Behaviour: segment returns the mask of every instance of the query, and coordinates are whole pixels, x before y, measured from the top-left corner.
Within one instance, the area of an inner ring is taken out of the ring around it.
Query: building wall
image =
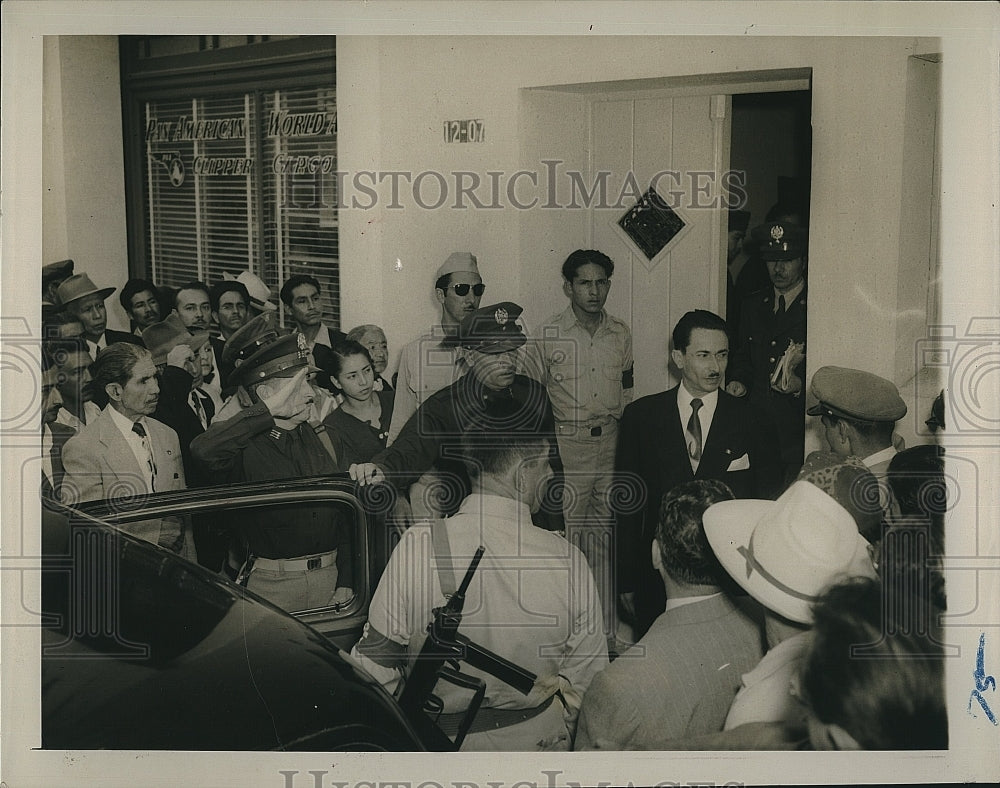
[[[124,161],[117,37],[111,36],[46,36],[43,42],[43,213],[42,264],[72,257],[77,272],[86,271],[97,286],[121,286],[128,277],[124,181]],[[128,320],[117,299],[117,293],[107,300],[109,328],[128,330]]]
[[[389,180],[379,186],[379,204],[369,210],[347,206],[340,211],[343,325],[377,321],[385,327],[394,351],[437,319],[432,289],[433,272],[450,251],[466,249],[476,252],[488,284],[487,300],[513,299],[524,305],[529,325],[564,303],[555,269],[561,256],[586,242],[581,220],[541,210],[455,208],[454,171],[468,171],[488,182],[490,171],[509,176],[522,167],[542,170],[541,162],[525,162],[525,151],[543,152],[520,136],[534,108],[524,88],[672,76],[811,67],[813,136],[809,373],[822,364],[862,366],[890,377],[897,375],[894,342],[872,342],[872,336],[895,337],[901,260],[899,254],[908,55],[935,50],[933,40],[898,38],[601,38],[600,43],[580,37],[338,37],[339,166],[351,176],[361,170],[443,173],[450,196],[443,208],[419,208],[405,179],[400,182],[398,207],[391,207]],[[46,63],[44,102],[47,135],[43,172],[57,193],[46,198],[44,261],[70,256],[100,284],[123,282],[127,275],[117,44],[114,36],[60,37],[44,51],[59,61],[59,70]],[[445,144],[442,122],[460,118],[483,118],[487,137],[484,143]],[[558,146],[570,161],[587,162],[587,136],[569,130]],[[437,197],[436,177],[424,177],[424,203]],[[664,352],[670,327],[663,326]]]

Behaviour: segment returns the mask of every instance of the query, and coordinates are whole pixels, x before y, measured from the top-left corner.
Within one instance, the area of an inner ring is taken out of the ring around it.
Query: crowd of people
[[[479,546],[487,549],[467,596],[463,633],[538,677],[527,695],[476,668],[488,691],[462,749],[892,749],[948,747],[938,617],[945,604],[944,586],[930,559],[943,553],[943,494],[943,457],[936,445],[901,449],[893,426],[908,410],[893,382],[867,371],[822,365],[807,386],[829,447],[804,458],[807,230],[795,216],[780,216],[750,232],[753,260],[742,267],[761,286],[741,298],[738,326],[707,310],[690,310],[673,325],[670,357],[681,381],[669,390],[633,400],[633,342],[629,325],[605,310],[615,263],[599,250],[576,250],[561,265],[566,307],[530,327],[512,300],[482,305],[486,284],[474,253],[454,252],[436,270],[432,288],[441,310],[437,324],[402,348],[396,375],[385,377],[390,352],[383,329],[370,323],[342,332],[322,322],[324,293],[316,278],[297,273],[281,285],[279,296],[291,325],[282,329],[269,287],[251,272],[167,290],[143,279],[128,279],[118,294],[133,331],[108,330],[105,301],[117,288],[97,286],[69,260],[43,268],[43,498],[73,503],[191,487],[348,473],[360,488],[388,484],[400,537],[371,599],[367,625],[351,654],[392,692],[404,684],[420,650],[433,609],[442,605]],[[237,525],[204,517],[155,519],[123,526],[135,535],[224,574],[288,611],[348,607],[356,597],[351,529],[327,506],[298,505],[243,515]],[[461,715],[464,693],[441,686],[442,728]],[[748,219],[733,211],[730,250],[741,249]]]

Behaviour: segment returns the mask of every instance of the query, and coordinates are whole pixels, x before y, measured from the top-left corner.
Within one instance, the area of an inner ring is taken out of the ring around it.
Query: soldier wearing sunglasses
[[[466,373],[468,367],[457,347],[445,339],[456,336],[461,321],[478,309],[485,287],[479,272],[477,258],[470,252],[453,252],[438,269],[435,275],[435,296],[441,307],[440,323],[429,332],[407,344],[402,350],[398,369],[393,416],[388,435],[388,445],[393,443],[408,420],[428,397],[455,382]]]

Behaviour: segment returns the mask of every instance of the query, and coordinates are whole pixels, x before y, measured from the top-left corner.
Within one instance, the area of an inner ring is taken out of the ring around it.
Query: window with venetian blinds
[[[291,275],[308,272],[320,281],[325,299],[324,321],[338,327],[340,320],[336,175],[336,95],[332,79],[304,85],[300,76],[287,87],[243,87],[227,91],[222,84],[206,90],[175,88],[137,96],[132,103],[131,122],[142,127],[128,138],[142,141],[144,156],[131,159],[141,163],[144,273],[160,286],[176,287],[195,278],[210,284],[249,268],[270,287],[276,300],[281,284]]]

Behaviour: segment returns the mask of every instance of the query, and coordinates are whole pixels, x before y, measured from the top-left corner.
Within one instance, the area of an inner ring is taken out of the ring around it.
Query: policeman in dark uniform
[[[230,381],[241,388],[239,395],[252,403],[227,420],[215,422],[192,442],[190,450],[207,474],[220,483],[286,479],[336,473],[338,464],[308,420],[314,394],[306,376],[316,371],[308,362],[308,349],[300,333],[278,335],[272,313],[264,313],[245,325],[226,342],[226,354],[234,356],[236,365]],[[351,534],[337,509],[324,504],[296,504],[241,512],[237,523],[249,549],[241,574],[247,587],[288,611],[349,604],[353,594]]]
[[[545,388],[532,378],[516,373],[517,351],[526,341],[521,326],[516,322],[523,309],[510,301],[477,309],[464,318],[453,341],[462,347],[470,371],[454,383],[432,394],[406,423],[394,443],[374,457],[371,463],[351,465],[350,475],[362,485],[388,480],[404,493],[408,491],[414,512],[422,515],[451,516],[471,490],[468,473],[458,450],[463,432],[472,427],[488,425],[500,435],[512,432],[550,436],[555,447],[555,433],[552,409]],[[500,421],[492,420],[487,410],[496,402],[514,404],[514,408],[500,407],[504,412],[512,414]],[[415,485],[425,472],[435,470],[433,481]]]
[[[788,222],[776,221],[756,227],[751,235],[767,268],[771,286],[748,296],[742,304],[739,336],[729,364],[729,380],[725,391],[735,396],[748,396],[750,401],[771,415],[776,425],[785,483],[791,483],[803,463],[805,409],[803,389],[807,319],[806,296],[807,230]]]

